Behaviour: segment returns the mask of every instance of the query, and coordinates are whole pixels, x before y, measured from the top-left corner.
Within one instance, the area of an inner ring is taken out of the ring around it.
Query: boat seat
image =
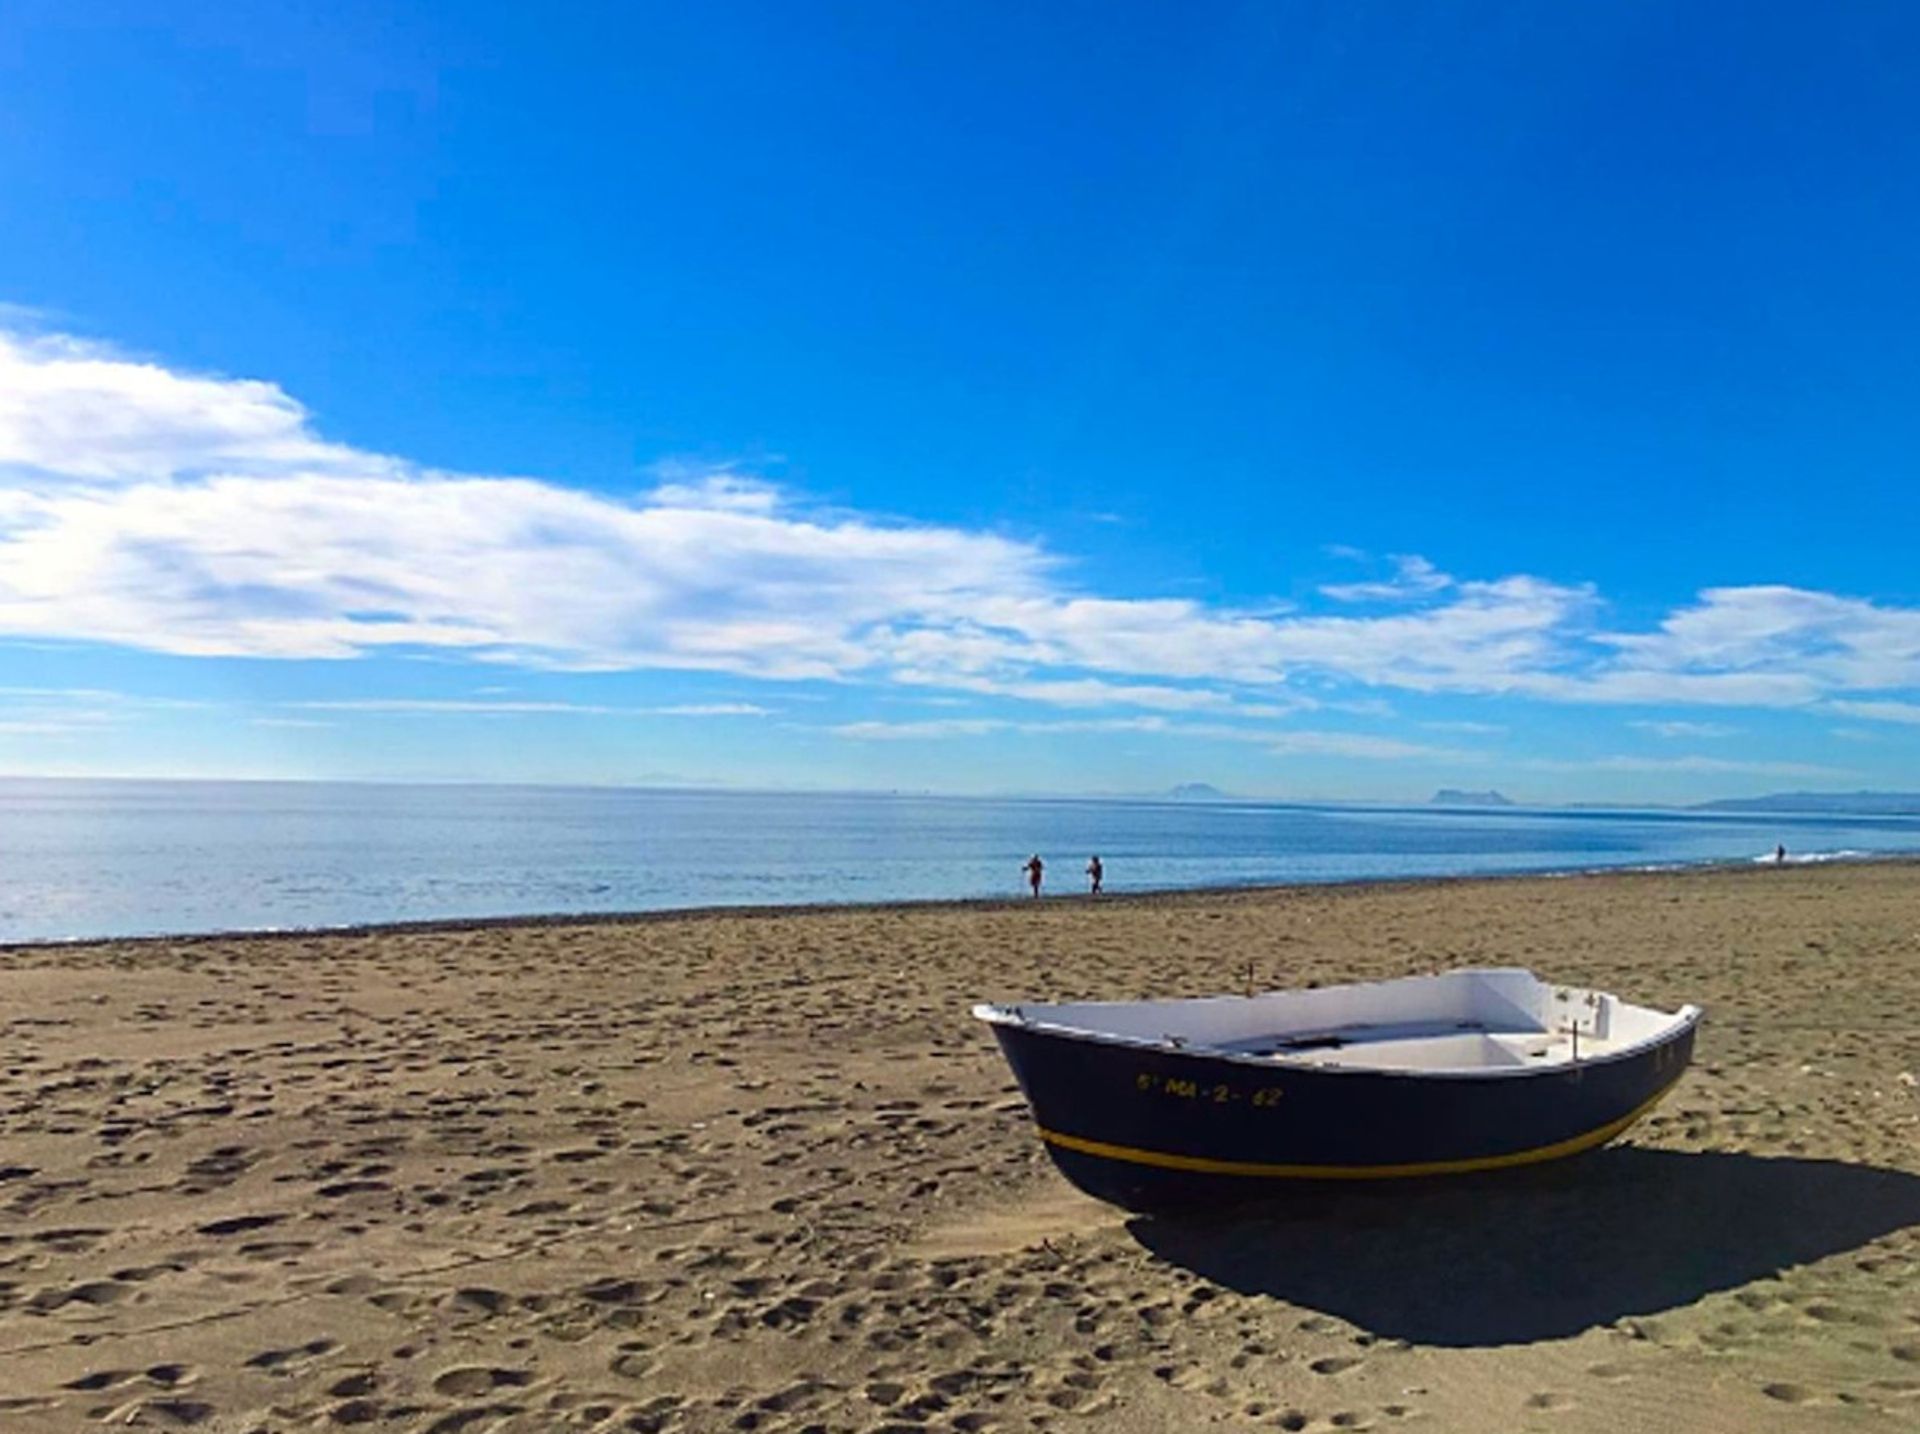
[[[1476,1039],[1484,1035],[1538,1035],[1537,1028],[1518,1026],[1494,1026],[1482,1021],[1427,1020],[1386,1024],[1352,1025],[1313,1030],[1273,1032],[1236,1039],[1206,1043],[1212,1048],[1224,1052],[1243,1055],[1285,1055],[1359,1047],[1374,1048],[1405,1041],[1463,1037]]]
[[[1357,1027],[1326,1031],[1275,1034],[1223,1043],[1213,1047],[1225,1053],[1259,1056],[1289,1064],[1391,1070],[1486,1069],[1560,1063],[1571,1059],[1572,1051],[1565,1037],[1537,1029],[1488,1029],[1483,1023],[1429,1022],[1393,1026]],[[1600,1054],[1608,1042],[1582,1042],[1581,1054]]]

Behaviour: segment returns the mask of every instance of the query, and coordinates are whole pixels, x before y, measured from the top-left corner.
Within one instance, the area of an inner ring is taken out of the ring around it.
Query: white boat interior
[[[1670,1013],[1632,1005],[1609,993],[1544,982],[1525,969],[1470,969],[1390,981],[1185,1000],[976,1006],[980,1018],[1118,1043],[1147,1045],[1263,1063],[1404,1072],[1498,1073],[1608,1058],[1656,1043],[1700,1019],[1700,1009],[1690,1005]]]

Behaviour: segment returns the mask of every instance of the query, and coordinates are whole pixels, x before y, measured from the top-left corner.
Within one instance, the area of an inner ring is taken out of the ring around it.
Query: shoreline
[[[1096,900],[1079,891],[1036,899],[1024,896],[929,897],[884,901],[812,902],[781,905],[712,905],[611,911],[537,912],[489,916],[452,916],[307,926],[221,928],[175,933],[111,934],[0,940],[0,956],[39,951],[68,952],[104,946],[177,946],[252,941],[268,942],[580,927],[588,928],[737,919],[758,920],[790,916],[903,914],[1091,907]],[[1777,864],[1751,858],[1651,864],[1548,868],[1520,871],[1344,878],[1329,880],[1151,888],[1101,894],[1100,907],[1150,907],[1223,898],[1243,899],[1303,893],[1418,891],[1527,881],[1685,877],[1920,864],[1920,852],[1884,852]]]

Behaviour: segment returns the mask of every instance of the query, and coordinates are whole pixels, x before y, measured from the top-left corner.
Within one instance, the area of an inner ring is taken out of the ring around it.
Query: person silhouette
[[[1026,872],[1032,896],[1036,898],[1040,897],[1044,868],[1044,863],[1036,852],[1022,868]]]
[[[1100,857],[1096,854],[1091,856],[1086,868],[1086,873],[1090,882],[1090,894],[1096,897],[1102,893],[1104,869]]]
[[[1776,864],[1784,864],[1787,854],[1784,844],[1777,844],[1775,855]]]

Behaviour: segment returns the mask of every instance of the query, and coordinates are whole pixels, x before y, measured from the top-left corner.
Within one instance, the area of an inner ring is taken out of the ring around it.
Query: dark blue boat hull
[[[1376,1072],[1238,1061],[1162,1048],[1124,1044],[1000,1022],[993,1029],[1027,1098],[1050,1155],[1065,1176],[1088,1195],[1132,1209],[1155,1210],[1254,1198],[1290,1181],[1343,1181],[1433,1177],[1537,1163],[1595,1148],[1621,1133],[1672,1088],[1691,1060],[1696,1025],[1689,1021],[1660,1043],[1629,1054],[1554,1068],[1498,1074]]]

